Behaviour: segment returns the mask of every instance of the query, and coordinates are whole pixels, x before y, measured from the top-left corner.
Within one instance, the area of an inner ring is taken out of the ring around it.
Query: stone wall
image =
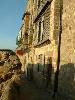
[[[75,95],[75,66],[74,68],[75,64],[75,27],[74,29],[75,25],[75,3],[74,3],[75,1],[73,0],[62,0],[63,7],[62,14],[62,26],[61,41],[61,47],[60,51],[61,53],[60,58],[61,56],[60,62],[61,60],[60,64],[59,79],[59,89],[58,93],[59,92],[62,98],[64,95],[66,100],[68,100],[66,99],[71,100],[71,99],[75,100],[74,93]],[[61,91],[63,92],[60,92]]]

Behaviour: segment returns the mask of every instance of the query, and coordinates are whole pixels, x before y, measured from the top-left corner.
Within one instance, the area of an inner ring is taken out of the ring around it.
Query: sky
[[[17,46],[16,45],[16,38],[17,36],[22,23],[22,17],[25,10],[26,4],[27,4],[27,0],[0,0],[0,49],[10,49],[15,50]]]

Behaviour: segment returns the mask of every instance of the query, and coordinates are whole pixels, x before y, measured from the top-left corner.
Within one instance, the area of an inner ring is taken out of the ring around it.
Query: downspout
[[[60,0],[60,26],[58,38],[58,49],[57,54],[58,52],[57,65],[57,71],[55,73],[54,85],[53,98],[55,98],[55,96],[58,91],[58,81],[59,73],[60,61],[60,51],[61,43],[61,39],[62,27],[62,7],[61,2],[63,5],[62,0]]]

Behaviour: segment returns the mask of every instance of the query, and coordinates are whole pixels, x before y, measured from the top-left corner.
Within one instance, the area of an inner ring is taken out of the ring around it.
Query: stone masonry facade
[[[21,55],[18,54],[21,60],[22,64],[22,71],[24,71],[27,77],[28,75],[30,79],[31,77],[29,76],[33,76],[33,80],[34,79],[38,87],[42,88],[46,86],[47,77],[47,68],[49,64],[50,72],[50,77],[49,90],[50,88],[53,93],[54,91],[54,89],[57,88],[56,93],[58,95],[62,98],[65,96],[65,100],[71,100],[71,99],[75,100],[74,93],[75,95],[75,27],[74,29],[75,23],[75,5],[74,0],[29,0],[25,11],[22,19],[23,23],[19,33],[18,36],[18,40],[17,40],[20,45],[18,43],[18,47],[16,51],[19,50],[24,53]],[[56,77],[56,75],[57,71],[58,73]],[[19,42],[20,41],[22,42]],[[55,85],[56,84],[58,85]]]
[[[74,48],[75,42],[74,43],[75,39],[75,36],[74,38],[75,32],[75,28],[74,30],[75,22],[75,7],[74,0],[70,1],[72,0],[61,0],[62,2],[63,7],[62,8],[62,19],[61,17],[62,21],[62,28],[61,41],[60,56],[60,66],[59,81],[59,88],[62,92],[63,95],[66,95],[65,99],[66,97],[66,99],[69,98],[71,100],[71,99],[75,100],[75,95],[74,97],[75,91],[75,46]]]

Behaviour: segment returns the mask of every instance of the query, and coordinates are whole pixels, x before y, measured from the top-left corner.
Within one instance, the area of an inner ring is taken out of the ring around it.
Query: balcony
[[[45,45],[46,44],[50,44],[52,42],[48,39],[45,39],[45,40],[38,42],[34,41],[33,43],[34,47],[37,47],[41,45],[43,46],[43,43]]]
[[[34,23],[38,22],[37,21],[40,17],[45,11],[50,4],[51,2],[51,0],[47,0],[46,2],[46,0],[42,0],[41,5],[40,3],[40,7],[39,5],[36,13],[38,13],[34,15],[36,15],[35,18]]]
[[[38,6],[37,12],[37,16],[39,14],[47,2],[46,0],[42,0]]]

